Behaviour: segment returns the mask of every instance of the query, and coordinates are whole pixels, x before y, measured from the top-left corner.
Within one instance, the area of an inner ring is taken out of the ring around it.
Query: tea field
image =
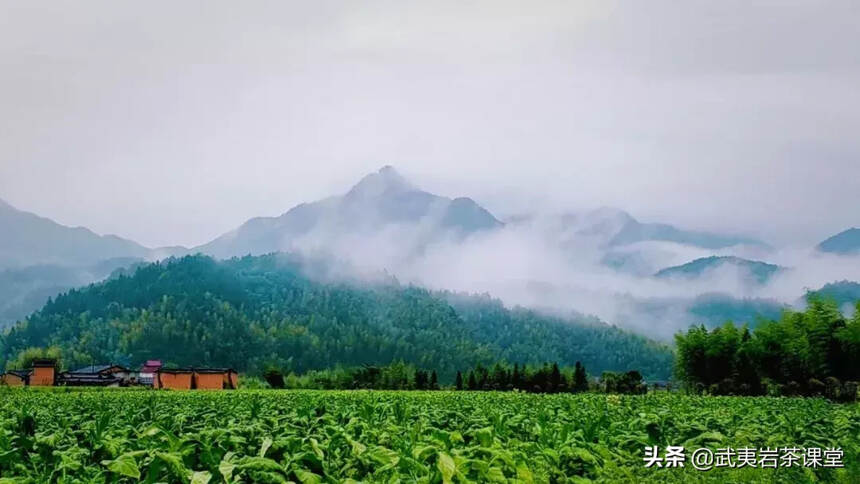
[[[697,397],[661,392],[636,397],[598,394],[556,395],[457,392],[281,391],[183,392],[121,390],[0,389],[0,483],[85,482],[177,482],[196,483],[245,482],[442,482],[786,482],[860,482],[860,405],[833,404],[820,399]],[[845,468],[802,467],[694,469],[688,459],[684,468],[644,467],[644,447],[673,445],[691,450],[701,447],[841,447]]]

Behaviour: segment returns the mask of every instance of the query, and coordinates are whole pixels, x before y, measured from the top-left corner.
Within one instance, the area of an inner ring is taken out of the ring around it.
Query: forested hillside
[[[146,359],[161,359],[172,365],[228,366],[256,374],[271,366],[298,372],[341,365],[384,364],[400,360],[424,368],[437,369],[441,380],[451,382],[458,369],[501,361],[535,364],[553,360],[567,366],[581,360],[592,372],[638,369],[648,378],[666,379],[671,371],[672,354],[666,347],[599,322],[548,317],[523,309],[510,310],[491,298],[434,293],[421,288],[400,285],[395,281],[371,286],[316,282],[303,275],[303,262],[282,254],[217,261],[204,256],[190,256],[138,268],[133,275],[120,277],[61,295],[1,336],[0,357],[5,363],[27,347],[60,347],[66,367],[105,361],[136,365]]]
[[[807,300],[817,297],[831,300],[837,304],[840,308],[846,305],[852,305],[860,300],[860,283],[849,281],[837,281],[839,282],[828,283],[818,290],[809,292],[806,296]]]

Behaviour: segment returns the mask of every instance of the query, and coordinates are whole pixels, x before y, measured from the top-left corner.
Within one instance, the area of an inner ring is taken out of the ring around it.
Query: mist
[[[330,223],[335,214],[323,214],[321,226],[283,245],[280,250],[316,258],[325,257],[337,259],[337,264],[327,264],[325,274],[310,274],[327,280],[377,281],[393,275],[401,282],[446,291],[488,294],[501,299],[507,306],[522,306],[562,315],[595,315],[605,322],[662,340],[669,340],[678,331],[703,322],[687,312],[696,297],[707,295],[724,295],[739,299],[760,299],[802,309],[806,292],[835,281],[860,280],[860,256],[838,256],[805,249],[740,245],[714,250],[668,242],[648,241],[617,247],[607,247],[607,233],[595,232],[593,214],[613,213],[609,208],[579,213],[539,214],[508,223],[502,228],[480,232],[464,238],[450,232],[438,232],[439,213],[431,213],[416,224],[381,223],[372,217],[349,229]],[[736,256],[777,265],[782,268],[764,283],[756,282],[744,269],[723,264],[692,279],[662,278],[653,277],[658,270],[710,256]],[[606,265],[606,253],[634,254],[638,257],[621,265]]]
[[[298,204],[345,192],[360,176],[391,163],[425,190],[448,197],[469,196],[508,223],[503,229],[468,237],[440,236],[432,216],[417,226],[320,227],[296,240],[283,240],[282,250],[308,254],[333,253],[363,275],[385,270],[403,280],[436,288],[491,293],[511,303],[596,314],[605,321],[664,336],[691,323],[683,308],[688,300],[703,293],[718,293],[797,304],[804,291],[835,280],[858,279],[859,261],[818,254],[811,247],[826,237],[859,224],[860,124],[860,6],[855,2],[718,2],[496,1],[412,3],[384,1],[255,2],[238,10],[232,2],[150,2],[145,6],[105,1],[4,2],[0,7],[0,134],[0,199],[63,224],[129,238],[148,247],[200,246],[255,217],[275,216]],[[559,216],[588,214],[600,206],[625,210],[644,222],[665,222],[690,229],[742,234],[762,240],[773,247],[740,246],[713,252],[659,241],[607,248],[605,240],[559,223]],[[761,286],[728,266],[683,282],[653,278],[659,270],[711,255],[734,255],[787,268]],[[639,305],[657,299],[672,310],[648,320]]]
[[[0,7],[0,93],[0,199],[68,225],[124,236],[150,247],[203,244],[252,217],[276,215],[297,204],[345,191],[356,179],[383,164],[392,164],[434,194],[471,196],[499,216],[514,215],[525,206],[558,211],[603,206],[623,208],[644,220],[664,220],[694,229],[739,230],[778,245],[808,246],[847,227],[858,225],[860,127],[860,9],[856,2],[666,2],[547,1],[534,4],[510,1],[408,3],[384,1],[255,2],[238,10],[232,2],[149,2],[146,7],[116,2],[4,2]]]

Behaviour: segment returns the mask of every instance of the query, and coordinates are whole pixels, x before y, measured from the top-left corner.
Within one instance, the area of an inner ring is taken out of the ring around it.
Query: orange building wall
[[[52,367],[35,367],[30,378],[30,386],[53,386],[55,383],[55,369]]]
[[[196,383],[196,389],[217,389],[223,389],[224,379],[224,373],[195,373]]]
[[[8,386],[24,386],[25,384],[24,380],[16,375],[12,374],[6,374],[2,376],[2,382]]]
[[[156,377],[156,388],[162,388],[182,390],[190,390],[192,387],[192,373],[181,373],[177,374],[169,373],[159,373]],[[157,383],[160,379],[160,385]]]

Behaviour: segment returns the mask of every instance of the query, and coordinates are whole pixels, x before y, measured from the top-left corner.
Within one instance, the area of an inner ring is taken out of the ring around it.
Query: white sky
[[[342,192],[366,173],[390,163],[421,187],[446,196],[470,195],[500,216],[530,208],[579,209],[608,205],[626,209],[640,219],[669,222],[688,227],[749,233],[779,244],[810,244],[860,222],[860,3],[811,1],[521,2],[494,1],[420,2],[230,2],[0,1],[0,199],[61,222],[128,237],[150,246],[203,243],[254,216],[279,214],[296,204]]]

